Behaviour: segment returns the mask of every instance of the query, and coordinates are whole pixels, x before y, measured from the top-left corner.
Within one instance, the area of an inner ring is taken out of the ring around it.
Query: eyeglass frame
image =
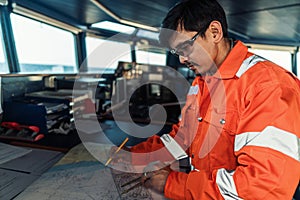
[[[178,47],[176,49],[172,49],[171,48],[170,53],[179,57],[180,56],[185,56],[183,52],[181,53],[183,54],[178,53],[182,46],[186,44],[188,44],[192,47],[197,38],[200,36],[201,32],[200,31],[198,32],[190,39],[183,42],[176,46]]]

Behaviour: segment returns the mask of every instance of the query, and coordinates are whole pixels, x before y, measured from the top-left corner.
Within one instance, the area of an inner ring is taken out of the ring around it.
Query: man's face
[[[182,32],[177,32],[173,34],[173,36],[170,41],[171,53],[178,55],[180,62],[186,65],[197,74],[206,74],[213,71],[214,65],[211,58],[210,54],[211,50],[211,46],[208,40],[204,36],[204,38],[200,36],[200,33],[194,32],[180,31]]]

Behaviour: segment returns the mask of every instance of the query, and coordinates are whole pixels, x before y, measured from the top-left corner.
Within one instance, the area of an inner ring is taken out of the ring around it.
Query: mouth
[[[196,69],[196,67],[194,66],[195,65],[189,62],[186,62],[184,63],[190,70],[195,71]]]
[[[201,75],[198,70],[195,66],[197,66],[197,64],[190,62],[186,61],[184,64],[192,71],[194,72],[196,76],[201,76]]]

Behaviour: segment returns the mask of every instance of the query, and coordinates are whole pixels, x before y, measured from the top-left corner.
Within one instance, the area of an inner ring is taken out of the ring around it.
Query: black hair
[[[227,23],[226,16],[224,10],[219,3],[215,0],[183,0],[170,9],[167,15],[164,19],[162,23],[159,38],[161,45],[168,45],[169,41],[168,41],[174,32],[171,30],[177,30],[178,26],[183,30],[190,31],[200,32],[200,36],[203,37],[205,36],[205,32],[209,26],[211,22],[215,20],[220,22],[222,26],[223,32],[223,37],[228,37]]]

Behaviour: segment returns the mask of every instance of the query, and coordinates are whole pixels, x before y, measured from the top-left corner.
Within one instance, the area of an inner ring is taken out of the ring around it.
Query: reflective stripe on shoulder
[[[193,86],[191,86],[189,90],[188,95],[194,95],[198,94],[199,88],[199,86],[197,85]]]
[[[263,59],[263,58],[256,55],[253,55],[244,60],[237,73],[236,72],[236,76],[240,78],[244,73],[257,63],[261,61],[265,61],[265,59]]]
[[[233,177],[233,175],[235,171],[228,171],[224,169],[220,169],[217,171],[216,178],[216,182],[218,187],[221,194],[225,200],[241,200],[243,199],[238,196],[235,184]]]
[[[248,132],[237,135],[236,134],[235,141],[235,146],[233,150],[238,151],[245,146],[254,146],[265,147],[273,149],[289,156],[297,160],[299,160],[299,151],[298,147],[299,139],[296,135],[291,133],[272,126],[268,126],[261,132]]]

